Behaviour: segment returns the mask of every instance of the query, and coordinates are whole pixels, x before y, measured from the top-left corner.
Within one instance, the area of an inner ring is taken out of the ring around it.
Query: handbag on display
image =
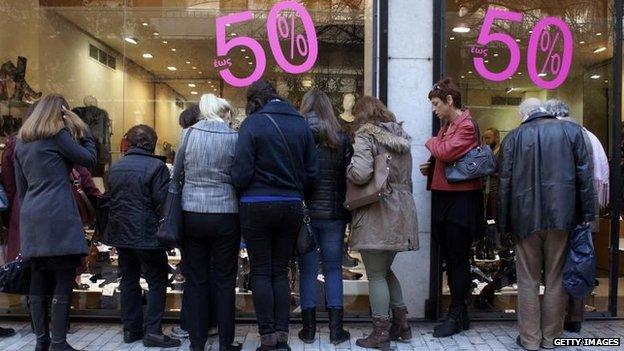
[[[592,238],[591,225],[579,225],[571,232],[569,249],[563,273],[563,284],[566,291],[573,297],[577,299],[583,299],[592,292],[595,286],[596,270],[596,256]]]
[[[0,292],[10,294],[28,295],[30,287],[31,273],[31,266],[29,260],[25,260],[19,255],[14,261],[7,263],[0,268]]]
[[[387,189],[389,173],[389,162],[392,158],[389,153],[383,153],[378,155],[374,159],[374,170],[372,178],[367,184],[361,185],[355,184],[349,180],[347,180],[347,189],[345,199],[344,207],[351,211],[379,201],[384,194],[384,190]]]
[[[179,248],[183,229],[182,197],[184,158],[189,136],[193,128],[189,128],[183,139],[179,149],[178,155],[174,161],[174,168],[166,199],[162,209],[162,216],[159,222],[159,226],[156,237],[163,246],[170,248]]]
[[[297,236],[294,255],[297,256],[304,255],[317,249],[317,243],[315,234],[311,225],[311,218],[307,207],[305,201],[302,200],[302,204],[303,220]],[[265,115],[272,123],[280,134],[288,155],[294,178],[303,199],[304,197],[304,188],[297,178],[296,173],[296,169],[291,151],[286,139],[281,129],[275,121],[270,115],[266,114]]]
[[[70,178],[72,182],[72,192],[73,196],[78,208],[82,223],[86,226],[94,224],[96,217],[96,212],[95,208],[89,199],[82,187],[81,182],[80,174],[77,170],[73,169],[70,174]]]
[[[478,146],[474,148],[457,161],[449,163],[445,166],[445,175],[448,182],[453,183],[462,182],[485,177],[494,174],[496,171],[497,164],[495,155],[488,144],[481,144],[480,132],[478,124],[474,120],[470,119],[475,128],[477,141]]]

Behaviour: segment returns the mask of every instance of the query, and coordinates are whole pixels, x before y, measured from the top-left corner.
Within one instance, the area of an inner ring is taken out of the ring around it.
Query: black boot
[[[329,318],[330,342],[335,345],[342,343],[350,339],[350,333],[343,328],[343,308],[328,308]]]
[[[564,325],[564,330],[575,333],[579,333],[581,330],[582,326],[582,322],[577,322],[565,322]]]
[[[275,348],[278,351],[291,351],[291,348],[288,343],[289,333],[285,331],[276,331],[275,335],[276,335],[277,342]]]
[[[315,339],[316,329],[316,312],[315,307],[311,309],[302,309],[301,314],[302,321],[303,327],[301,331],[299,331],[298,336],[303,342],[309,344],[314,343]]]
[[[458,306],[451,306],[447,317],[445,321],[441,324],[434,327],[433,337],[447,337],[458,333],[464,330],[468,330],[470,323],[466,305],[464,304]]]
[[[51,341],[49,332],[47,300],[45,296],[29,296],[29,304],[31,319],[33,326],[34,333],[36,337],[36,346],[35,351],[49,351]]]
[[[68,306],[70,302],[70,297],[63,295],[54,295],[52,299],[51,310],[51,328],[52,334],[50,351],[78,351],[68,344],[66,339],[68,327],[69,311]]]

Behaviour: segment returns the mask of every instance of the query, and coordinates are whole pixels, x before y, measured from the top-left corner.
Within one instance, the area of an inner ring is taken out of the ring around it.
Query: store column
[[[431,200],[430,193],[426,189],[426,179],[420,174],[419,164],[426,162],[430,155],[424,144],[431,135],[432,129],[432,117],[430,105],[427,96],[432,85],[433,67],[432,57],[433,53],[432,39],[433,35],[433,0],[412,1],[408,0],[389,1],[388,26],[388,106],[396,115],[398,120],[405,122],[404,127],[412,137],[413,174],[414,194],[418,215],[420,247],[418,251],[399,254],[393,268],[401,282],[410,318],[425,318],[425,302],[429,295],[430,243],[430,214]]]

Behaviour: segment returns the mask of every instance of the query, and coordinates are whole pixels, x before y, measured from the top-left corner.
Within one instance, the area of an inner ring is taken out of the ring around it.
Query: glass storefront
[[[157,154],[171,156],[177,146],[181,130],[178,124],[178,116],[184,109],[197,102],[203,93],[213,93],[229,100],[237,112],[234,124],[235,128],[245,116],[245,87],[225,79],[221,71],[228,69],[236,78],[248,77],[264,66],[263,78],[271,80],[280,94],[298,106],[304,93],[313,87],[320,88],[330,96],[337,115],[341,114],[350,100],[372,93],[373,0],[320,0],[300,1],[306,13],[296,13],[288,9],[271,18],[271,11],[281,1],[269,0],[108,0],[7,0],[0,3],[0,11],[4,19],[0,25],[0,142],[18,130],[27,109],[43,94],[59,93],[65,96],[72,107],[97,106],[100,126],[96,138],[101,139],[104,155],[93,175],[97,184],[104,190],[104,178],[110,163],[119,158],[122,138],[131,125],[144,124],[153,126],[158,134]],[[74,295],[73,308],[75,313],[104,316],[118,314],[119,300],[116,254],[114,249],[97,242],[95,238],[88,272],[83,273]],[[344,275],[344,302],[347,316],[368,315],[368,287],[361,260],[354,266],[345,261]],[[237,282],[237,310],[241,317],[254,315],[247,274],[249,270],[246,255],[242,249]],[[180,253],[175,249],[168,254],[172,272],[167,295],[167,313],[175,317],[180,307],[183,280],[176,270],[180,260]],[[311,34],[304,29],[303,19],[308,13],[317,37],[318,55],[311,69],[295,75],[282,61],[301,66],[312,53]],[[0,309],[6,313],[25,313],[24,298],[17,296],[0,294]],[[292,309],[298,311],[298,289],[295,264],[292,274]],[[248,11],[250,18],[224,21],[219,27],[217,19]],[[220,41],[229,48],[225,53],[216,51]],[[319,298],[323,290],[323,277],[319,274]],[[234,46],[244,38],[247,44]]]
[[[479,2],[468,0],[446,0],[445,5],[445,42],[443,52],[445,66],[440,68],[444,74],[454,78],[460,87],[464,103],[479,124],[482,132],[490,128],[498,130],[501,141],[508,132],[519,125],[518,106],[523,99],[534,97],[541,100],[560,99],[569,105],[571,117],[597,136],[613,165],[619,165],[621,160],[613,158],[615,145],[612,135],[614,128],[614,116],[619,117],[614,110],[614,72],[622,72],[614,69],[615,13],[615,2],[610,0],[592,1],[535,1],[521,2],[515,1]],[[472,309],[484,316],[513,317],[517,299],[513,249],[495,229],[495,207],[488,206],[487,219],[491,220],[483,239],[475,244],[472,263],[473,299]],[[608,312],[611,280],[610,258],[611,206],[601,210],[598,230],[594,237],[598,264],[598,276],[593,294],[586,300],[586,312]],[[442,266],[436,279],[440,279],[440,307],[443,311],[450,302],[450,293]],[[491,205],[494,198],[486,196]],[[624,287],[621,283],[620,296]],[[611,195],[611,205],[615,196]]]

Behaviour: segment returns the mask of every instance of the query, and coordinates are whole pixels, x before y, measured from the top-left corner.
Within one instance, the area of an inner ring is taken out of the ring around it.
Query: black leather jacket
[[[553,229],[570,230],[580,223],[593,220],[595,216],[595,191],[593,185],[591,159],[584,140],[582,127],[567,121],[561,121],[546,113],[539,112],[532,115],[517,128],[511,131],[503,141],[499,155],[499,190],[498,225],[502,233],[511,233],[521,240],[537,230],[549,230]]]
[[[327,147],[319,147],[318,142],[319,119],[313,112],[305,117],[314,135],[319,153],[319,175],[310,192],[307,199],[307,204],[310,209],[311,218],[324,219],[341,219],[348,220],[350,216],[349,212],[343,206],[345,200],[346,188],[346,167],[350,162],[353,151],[352,147],[346,134],[340,132],[341,147],[334,149]]]

